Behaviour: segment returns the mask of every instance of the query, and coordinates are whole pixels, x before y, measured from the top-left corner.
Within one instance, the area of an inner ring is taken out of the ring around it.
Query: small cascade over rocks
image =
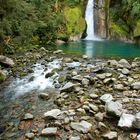
[[[85,14],[85,19],[87,23],[87,31],[86,29],[87,37],[86,36],[85,40],[102,40],[95,35],[94,24],[95,20],[94,22],[94,0],[88,0],[88,1]]]
[[[48,63],[46,67],[40,63],[38,62],[32,66],[33,68],[33,73],[29,74],[21,79],[19,78],[17,78],[13,81],[11,83],[8,87],[6,91],[4,92],[9,93],[13,94],[12,95],[12,98],[15,99],[15,98],[25,94],[26,93],[28,93],[32,91],[36,91],[41,92],[39,91],[44,91],[45,89],[54,88],[54,79],[59,75],[55,72],[51,75],[49,74],[55,69],[60,68],[61,62],[62,61],[58,59],[54,59],[54,60]],[[46,75],[50,75],[49,77],[46,77]]]

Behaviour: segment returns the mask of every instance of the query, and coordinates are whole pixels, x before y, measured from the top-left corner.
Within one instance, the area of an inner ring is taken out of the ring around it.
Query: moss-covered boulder
[[[69,36],[69,37],[73,37],[77,36],[82,37],[78,35],[82,35],[83,31],[84,32],[86,25],[85,19],[82,17],[82,12],[80,8],[78,7],[65,7],[64,10],[64,14],[66,22],[66,30],[68,31],[66,31]]]
[[[5,77],[4,73],[0,70],[0,83],[2,83],[5,79]]]
[[[136,37],[140,36],[140,21],[139,19],[136,23],[136,25],[134,29],[134,37]]]

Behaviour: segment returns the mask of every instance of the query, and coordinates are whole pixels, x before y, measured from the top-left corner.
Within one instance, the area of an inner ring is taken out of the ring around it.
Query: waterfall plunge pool
[[[138,57],[140,57],[140,46],[128,43],[126,43],[118,41],[103,40],[101,41],[83,40],[82,40],[78,42],[67,43],[69,44],[64,44],[60,46],[57,47],[57,49],[61,49],[66,53],[80,55],[86,55],[91,58],[97,57],[102,58],[123,58],[130,59]]]

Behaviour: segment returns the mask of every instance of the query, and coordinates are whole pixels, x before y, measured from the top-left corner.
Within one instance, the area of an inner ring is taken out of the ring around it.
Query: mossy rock
[[[71,7],[65,7],[64,10],[64,14],[66,21],[66,25],[67,33],[71,36],[75,36],[83,33],[86,26],[86,24],[85,20],[82,16],[82,13],[80,8],[78,7],[69,8]]]
[[[140,36],[140,21],[139,19],[136,23],[136,25],[134,31],[134,37],[136,37]]]
[[[5,80],[5,76],[1,70],[0,71],[0,83],[1,83]]]
[[[66,76],[64,75],[60,75],[59,79],[58,77],[58,82],[61,83],[62,83],[66,80]]]
[[[111,22],[110,30],[111,36],[111,37],[116,38],[122,37],[126,37],[128,34],[123,28],[123,27],[113,22]]]
[[[54,75],[56,73],[53,71],[50,72],[45,75],[45,78],[48,78]]]

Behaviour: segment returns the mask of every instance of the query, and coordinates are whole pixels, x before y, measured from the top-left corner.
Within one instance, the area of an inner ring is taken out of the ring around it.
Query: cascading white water
[[[99,39],[95,36],[94,25],[94,0],[88,0],[88,1],[85,14],[85,19],[87,23],[87,29],[86,34],[87,32],[87,37],[84,39],[89,40],[97,40]]]

